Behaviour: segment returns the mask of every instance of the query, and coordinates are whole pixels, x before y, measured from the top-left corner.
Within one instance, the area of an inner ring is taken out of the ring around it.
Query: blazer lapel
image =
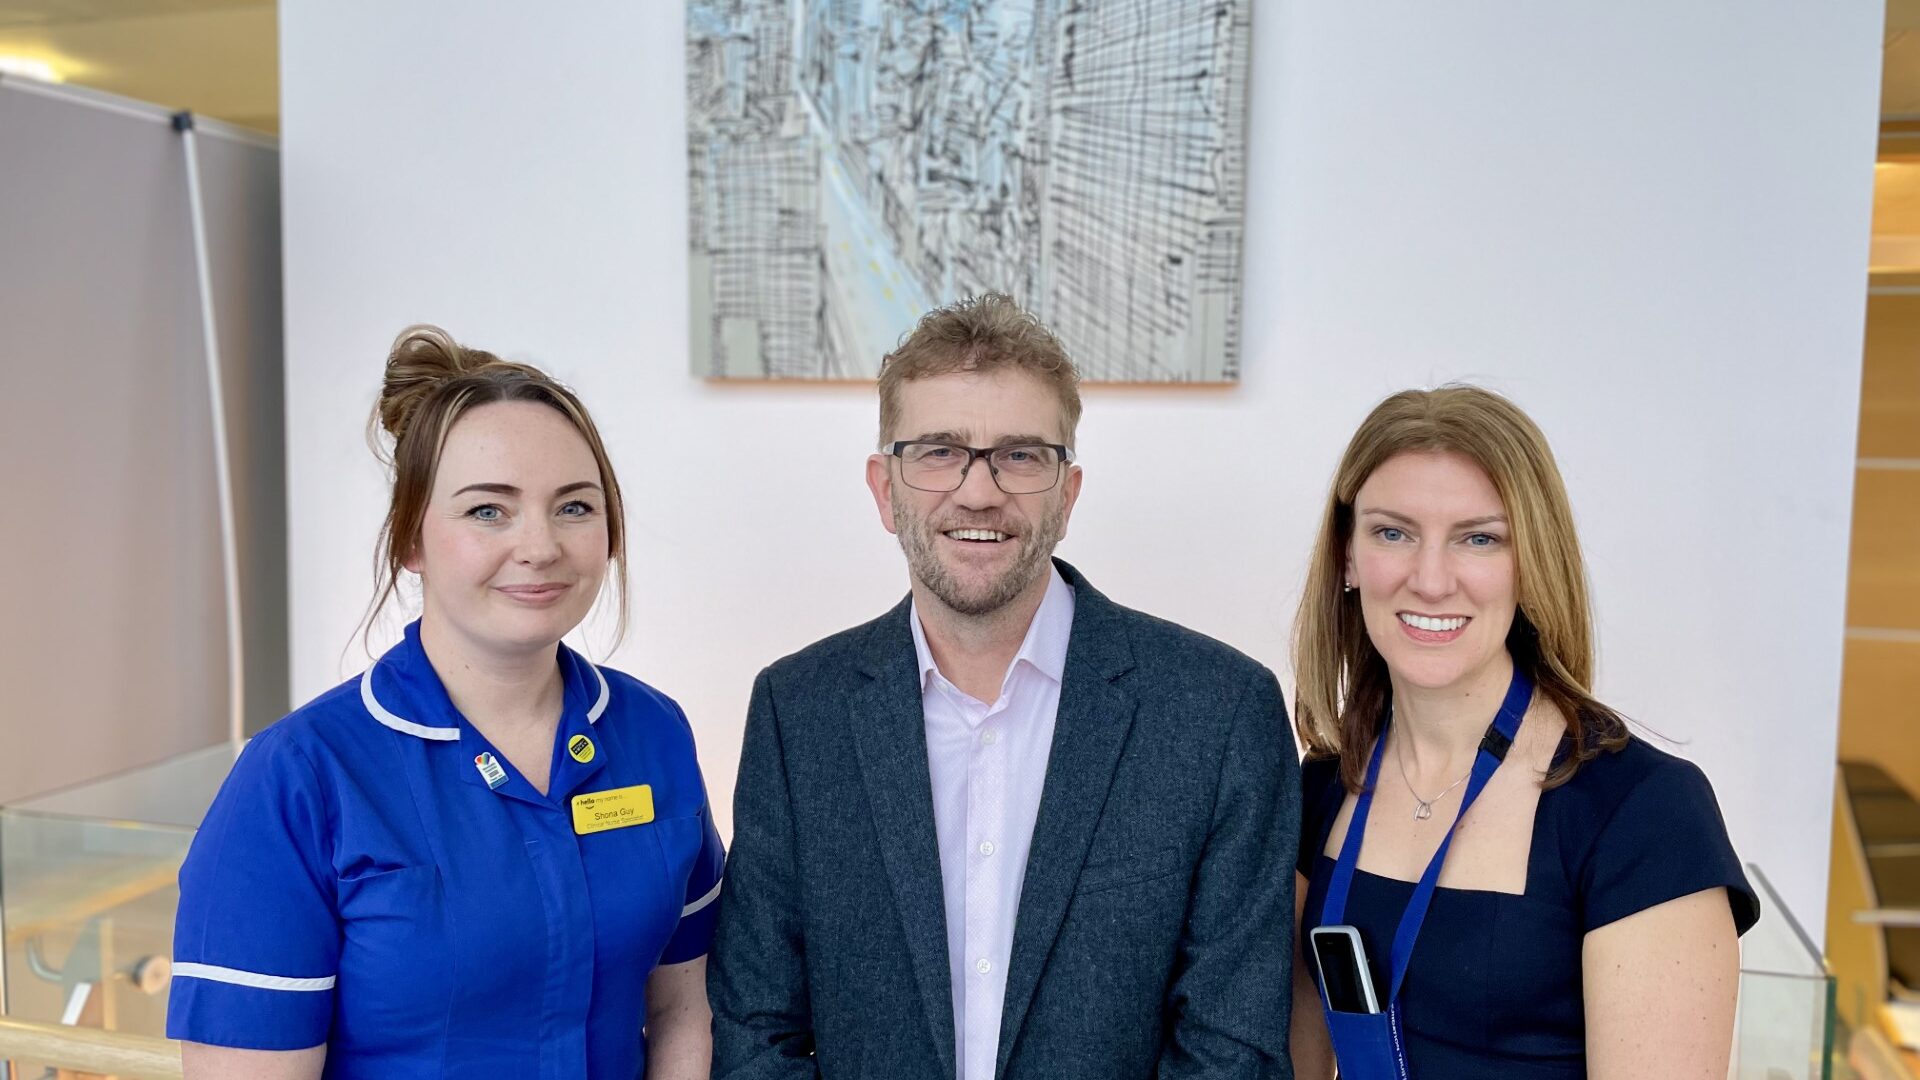
[[[855,747],[886,871],[902,921],[912,966],[944,1077],[954,1075],[955,1036],[942,885],[917,660],[909,625],[910,601],[904,601],[874,626],[861,667],[872,680],[852,696],[851,711]]]
[[[1075,613],[1052,745],[1016,919],[1000,1033],[995,1075],[1001,1077],[1062,923],[1132,723],[1137,701],[1113,682],[1134,666],[1130,647],[1113,605],[1066,563],[1055,562],[1075,592]]]

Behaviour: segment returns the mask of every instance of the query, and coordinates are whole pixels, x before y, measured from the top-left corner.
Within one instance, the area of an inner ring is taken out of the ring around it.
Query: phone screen
[[[1353,1013],[1376,1013],[1380,1011],[1374,993],[1357,932],[1350,927],[1318,927],[1309,934],[1330,1007],[1335,1011]]]

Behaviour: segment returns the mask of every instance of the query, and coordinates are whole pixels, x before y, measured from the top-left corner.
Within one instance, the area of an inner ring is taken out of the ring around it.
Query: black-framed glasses
[[[986,459],[993,480],[1002,492],[1012,495],[1043,493],[1055,487],[1065,466],[1075,461],[1072,449],[1060,444],[1024,443],[981,448],[940,441],[905,440],[887,444],[882,452],[901,460],[901,480],[914,489],[931,492],[951,492],[961,487],[975,460]]]

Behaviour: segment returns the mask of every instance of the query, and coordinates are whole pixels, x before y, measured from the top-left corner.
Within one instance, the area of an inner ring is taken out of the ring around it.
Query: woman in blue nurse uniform
[[[1310,756],[1303,768],[1303,830],[1296,888],[1302,950],[1296,955],[1292,1053],[1301,1080],[1331,1078],[1336,1052],[1342,1080],[1725,1078],[1732,1041],[1740,934],[1757,919],[1757,903],[1732,850],[1710,786],[1698,768],[1632,737],[1620,716],[1592,697],[1593,646],[1584,570],[1567,497],[1549,448],[1534,423],[1506,399],[1475,387],[1397,393],[1377,407],[1352,438],[1334,479],[1296,625],[1297,722]],[[1352,938],[1356,934],[1378,1012],[1342,980],[1341,942]]]
[[[625,570],[620,490],[594,424],[573,394],[533,368],[459,346],[436,328],[404,332],[389,357],[377,418],[392,439],[393,491],[384,533],[383,604],[403,570],[419,575],[422,615],[372,668],[275,723],[249,743],[202,825],[182,871],[168,1035],[182,1040],[188,1080],[461,1077],[618,1080],[707,1077],[711,1045],[703,975],[723,863],[687,721],[675,702],[635,679],[592,663],[560,643],[592,607],[611,565]]]

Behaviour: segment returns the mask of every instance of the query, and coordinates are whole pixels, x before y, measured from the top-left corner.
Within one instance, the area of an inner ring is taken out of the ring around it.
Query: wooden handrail
[[[44,1063],[55,1067],[115,1076],[123,1080],[182,1080],[181,1050],[179,1042],[160,1038],[0,1017],[0,1060],[21,1059]]]

